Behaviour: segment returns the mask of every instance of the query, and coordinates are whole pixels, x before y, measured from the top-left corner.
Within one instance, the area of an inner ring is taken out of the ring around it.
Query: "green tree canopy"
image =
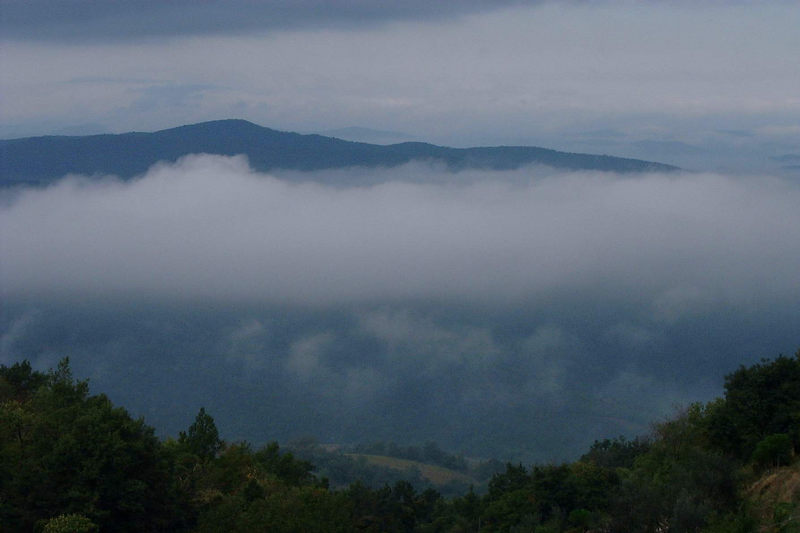
[[[184,446],[188,451],[196,455],[202,460],[207,461],[215,458],[222,448],[223,444],[213,418],[201,407],[193,423],[186,432],[180,432],[179,437],[179,443]]]
[[[141,420],[134,420],[125,409],[114,407],[105,395],[89,395],[88,381],[73,381],[68,359],[63,359],[56,370],[45,375],[31,370],[28,363],[0,368],[0,375],[14,386],[14,399],[0,403],[0,462],[2,466],[0,484],[0,522],[13,531],[32,531],[35,525],[60,515],[80,514],[103,530],[123,531],[151,531],[164,529],[169,523],[171,495],[168,465],[162,459],[161,446],[152,429]]]
[[[767,436],[777,434],[787,434],[795,448],[800,444],[800,350],[794,357],[779,356],[773,360],[764,359],[758,364],[748,367],[742,367],[725,378],[725,398],[712,410],[709,422],[709,436],[714,445],[742,460],[748,460],[759,442]]]

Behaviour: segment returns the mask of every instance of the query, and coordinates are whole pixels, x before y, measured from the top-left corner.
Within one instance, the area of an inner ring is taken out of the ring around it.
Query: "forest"
[[[74,379],[67,357],[47,373],[35,370],[27,360],[0,367],[0,523],[2,531],[20,532],[165,531],[285,531],[554,532],[797,532],[800,524],[800,350],[792,357],[781,355],[735,371],[724,378],[724,395],[710,402],[692,404],[667,419],[653,424],[651,433],[631,439],[620,437],[598,440],[576,461],[560,464],[506,464],[483,484],[452,495],[405,479],[356,480],[345,485],[346,474],[332,480],[336,461],[362,465],[354,456],[385,455],[433,463],[463,472],[491,468],[497,462],[473,463],[439,449],[435,442],[416,447],[377,442],[337,452],[309,442],[291,452],[274,441],[258,448],[246,442],[226,442],[219,433],[212,415],[201,407],[194,421],[176,436],[160,440],[142,418],[134,419],[124,407],[116,406],[103,394],[90,394],[88,380]],[[304,457],[321,460],[321,469]]]

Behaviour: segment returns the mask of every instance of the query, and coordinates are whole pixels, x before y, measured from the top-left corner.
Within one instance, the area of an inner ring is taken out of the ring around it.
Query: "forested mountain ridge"
[[[109,174],[128,179],[141,174],[158,161],[174,161],[187,154],[202,153],[225,155],[246,154],[254,170],[263,171],[281,169],[306,171],[357,166],[366,167],[393,167],[415,160],[439,161],[452,170],[471,168],[501,170],[514,169],[531,163],[572,170],[594,170],[623,172],[672,171],[678,168],[659,163],[601,155],[570,153],[536,147],[512,146],[468,148],[452,148],[417,142],[409,142],[385,146],[350,141],[314,134],[306,135],[269,129],[244,120],[228,119],[183,126],[150,133],[137,132],[83,136],[47,136],[0,140],[0,184],[5,186],[22,183],[45,184],[68,174],[97,175]]]
[[[124,408],[114,407],[105,395],[89,395],[87,381],[74,381],[67,359],[46,374],[33,370],[27,361],[0,367],[0,523],[5,531],[81,532],[102,531],[345,531],[496,532],[504,531],[565,532],[702,532],[706,533],[791,532],[800,529],[800,472],[797,452],[800,447],[800,351],[793,357],[781,356],[738,370],[725,378],[725,396],[707,404],[694,404],[675,417],[655,425],[651,435],[631,440],[621,438],[598,441],[578,461],[557,465],[511,465],[491,478],[485,495],[472,492],[446,500],[433,488],[420,492],[406,480],[374,489],[357,482],[342,490],[331,489],[327,479],[316,477],[311,463],[293,456],[272,443],[255,450],[246,442],[226,443],[220,438],[213,418],[201,408],[194,422],[175,439],[160,441],[142,419],[134,420]],[[428,451],[448,463],[451,459],[430,445]]]

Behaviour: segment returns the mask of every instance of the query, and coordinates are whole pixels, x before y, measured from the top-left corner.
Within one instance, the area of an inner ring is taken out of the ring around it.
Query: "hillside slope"
[[[139,132],[83,136],[49,136],[0,140],[0,185],[11,185],[20,183],[45,184],[68,174],[98,175],[113,174],[126,179],[141,174],[157,161],[174,161],[187,154],[200,153],[227,155],[246,154],[255,170],[289,169],[305,171],[356,166],[371,167],[393,167],[415,160],[433,160],[442,162],[454,171],[467,168],[512,169],[535,163],[563,169],[632,172],[677,170],[671,166],[658,163],[600,155],[578,154],[533,147],[486,147],[459,149],[414,142],[384,146],[343,140],[319,135],[304,135],[265,128],[244,120],[231,119],[189,125],[148,133]]]
[[[800,523],[800,462],[791,466],[787,466],[768,471],[757,480],[747,489],[746,494],[755,515],[760,525],[759,531],[793,531],[797,529],[788,529],[787,526],[797,528]]]

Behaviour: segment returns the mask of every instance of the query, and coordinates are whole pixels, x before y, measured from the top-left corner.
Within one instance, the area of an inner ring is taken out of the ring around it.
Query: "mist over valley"
[[[8,361],[24,358],[45,369],[68,355],[76,371],[166,435],[177,433],[201,404],[215,414],[225,435],[258,443],[314,435],[320,442],[434,442],[470,456],[530,461],[571,460],[597,438],[647,433],[650,422],[689,402],[711,398],[721,391],[720,376],[767,353],[787,352],[795,341],[800,298],[797,282],[800,190],[795,182],[781,178],[668,171],[629,173],[560,169],[539,165],[502,170],[479,168],[453,169],[437,161],[413,161],[390,168],[348,167],[310,171],[257,172],[245,156],[189,155],[124,180],[112,175],[68,176],[43,187],[6,188],[0,210],[3,316],[2,358]]]

